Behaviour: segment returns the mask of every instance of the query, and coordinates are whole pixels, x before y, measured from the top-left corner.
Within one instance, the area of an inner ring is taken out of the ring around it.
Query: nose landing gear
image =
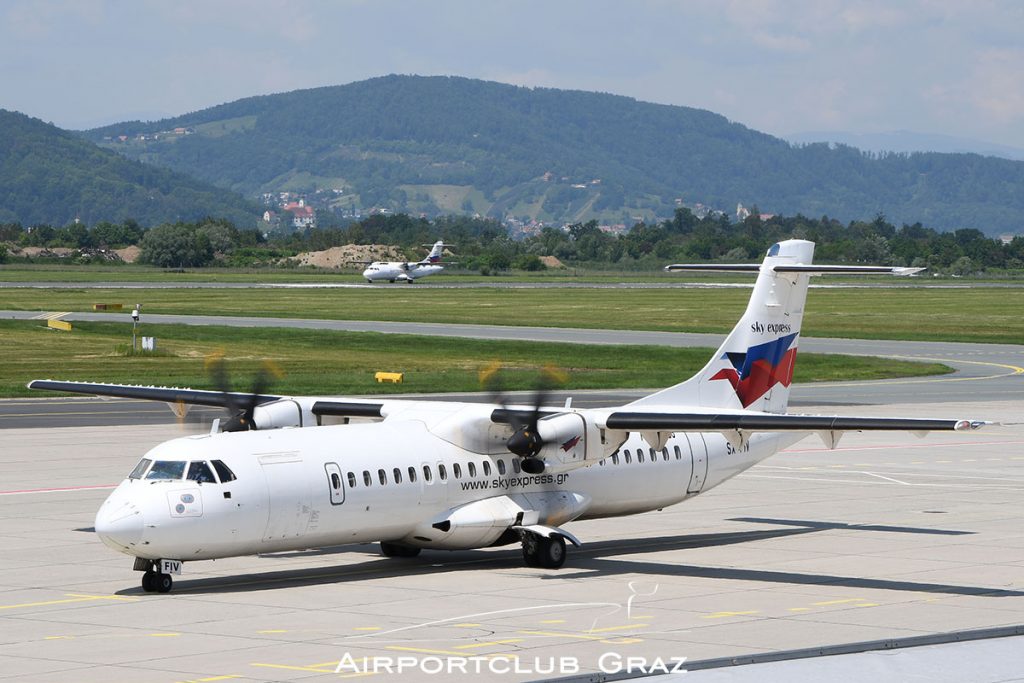
[[[144,591],[149,592],[168,593],[171,589],[173,585],[172,575],[155,572],[149,569],[143,575],[141,584]]]
[[[182,562],[178,560],[149,560],[142,558],[135,558],[134,570],[144,572],[141,582],[142,589],[146,592],[169,593],[173,586],[173,580],[169,570],[180,574]]]

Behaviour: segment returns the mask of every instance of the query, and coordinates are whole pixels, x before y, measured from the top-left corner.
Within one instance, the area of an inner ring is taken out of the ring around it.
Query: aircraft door
[[[297,538],[304,535],[309,524],[312,511],[310,484],[310,479],[307,475],[305,465],[298,454],[271,454],[258,456],[265,476],[268,494],[268,519],[263,541],[270,541]]]
[[[331,504],[334,505],[339,505],[343,503],[345,499],[344,477],[338,464],[330,462],[325,464],[325,468]]]
[[[688,493],[699,493],[703,487],[707,474],[708,465],[707,458],[707,448],[702,434],[698,433],[687,433],[685,435],[689,443],[692,461],[691,477],[687,490]]]
[[[431,505],[443,502],[446,498],[446,480],[442,480],[442,471],[447,477],[449,473],[444,469],[444,463],[438,459],[432,462],[425,461],[421,463],[420,471],[418,472],[421,485],[420,505]]]

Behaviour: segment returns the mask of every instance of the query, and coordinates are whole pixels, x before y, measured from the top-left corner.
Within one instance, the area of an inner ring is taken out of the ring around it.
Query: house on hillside
[[[292,226],[298,229],[315,228],[316,224],[315,212],[311,206],[306,205],[304,199],[301,199],[297,202],[291,202],[284,205],[283,210],[284,211],[292,214]]]

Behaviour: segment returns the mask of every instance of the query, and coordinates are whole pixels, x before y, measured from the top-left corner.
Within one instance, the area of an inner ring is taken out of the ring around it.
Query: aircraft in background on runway
[[[432,245],[426,244],[421,246],[432,247],[427,257],[417,262],[393,261],[376,261],[369,264],[361,275],[371,283],[381,280],[385,280],[389,282],[404,281],[411,285],[418,279],[439,273],[444,270],[444,265],[451,265],[451,262],[441,262],[442,250],[453,245],[446,245],[441,239]]]
[[[733,266],[667,266],[671,269],[734,270],[759,273],[746,312],[705,367],[690,379],[620,407],[584,409],[562,406],[486,404],[389,399],[344,399],[210,391],[42,380],[30,382],[30,388],[226,407],[232,414],[221,431],[175,439],[152,448],[98,510],[94,529],[107,546],[134,557],[145,591],[167,592],[183,562],[378,541],[384,556],[413,557],[423,549],[469,549],[520,543],[527,566],[556,569],[566,560],[566,542],[580,543],[563,525],[575,520],[641,513],[673,505],[710,489],[813,433],[833,449],[845,431],[898,430],[921,434],[933,430],[972,430],[985,423],[961,419],[912,419],[785,414],[810,276],[825,273],[910,273],[920,269],[812,265],[813,242],[789,239],[771,246],[762,264]],[[321,425],[328,415],[345,423]]]

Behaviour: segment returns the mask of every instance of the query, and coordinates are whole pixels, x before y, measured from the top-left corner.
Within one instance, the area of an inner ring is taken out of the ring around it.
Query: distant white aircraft
[[[566,561],[566,542],[581,543],[563,526],[575,520],[634,514],[664,508],[705,492],[813,433],[834,449],[844,431],[877,430],[970,430],[985,424],[968,420],[819,416],[786,413],[810,275],[826,273],[910,273],[912,269],[812,265],[813,242],[790,240],[772,246],[762,264],[727,267],[759,274],[746,312],[707,365],[690,379],[621,407],[588,409],[556,407],[406,400],[299,397],[180,389],[37,380],[29,388],[228,407],[234,413],[222,431],[175,439],[152,448],[103,504],[95,519],[95,532],[107,546],[134,557],[145,591],[168,592],[183,562],[378,541],[386,557],[413,557],[423,549],[466,549],[520,543],[527,566],[557,569]],[[346,424],[318,426],[323,416],[344,417]]]
[[[441,261],[443,248],[453,246],[444,244],[442,240],[439,240],[432,245],[422,245],[431,249],[427,257],[417,262],[393,261],[388,262],[378,261],[370,263],[361,275],[371,283],[381,280],[386,280],[390,282],[403,281],[412,284],[418,279],[444,271],[444,265],[450,264]]]

